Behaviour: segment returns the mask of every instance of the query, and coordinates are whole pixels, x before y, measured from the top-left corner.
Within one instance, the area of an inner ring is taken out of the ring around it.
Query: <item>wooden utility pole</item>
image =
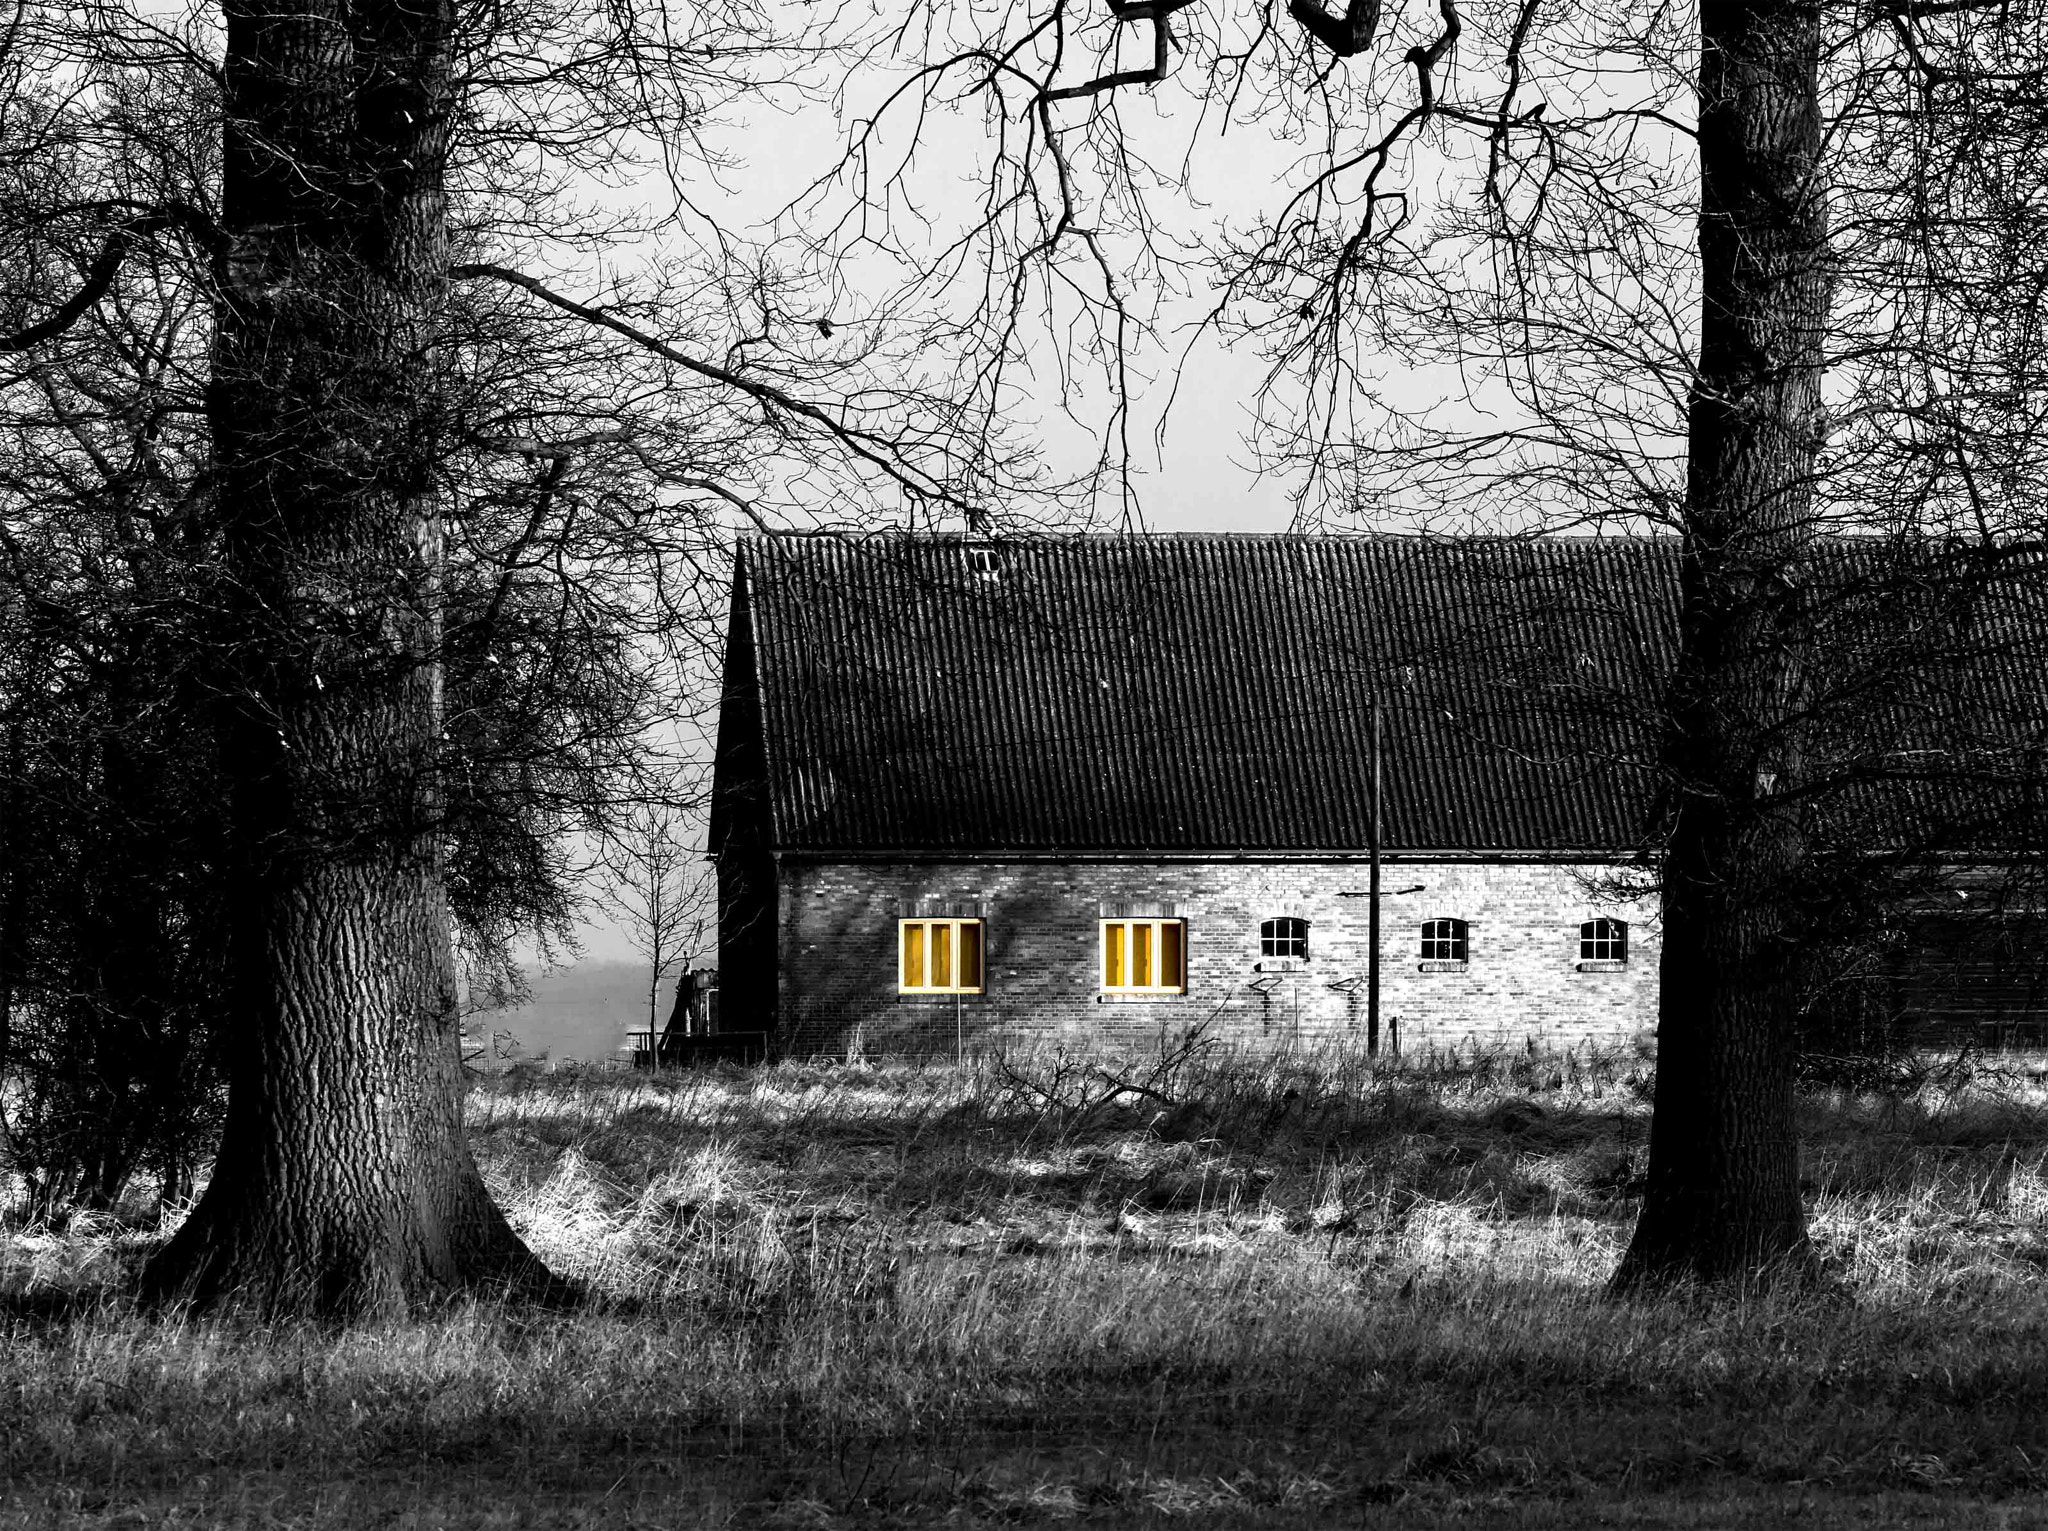
[[[1367,1046],[1368,1056],[1377,1056],[1380,1041],[1381,825],[1381,714],[1379,701],[1375,700],[1371,712],[1369,877]]]

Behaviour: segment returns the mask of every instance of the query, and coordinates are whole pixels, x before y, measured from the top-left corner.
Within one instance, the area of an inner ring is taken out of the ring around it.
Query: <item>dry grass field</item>
[[[1203,1046],[1107,1066],[1052,1054],[941,1066],[794,1065],[670,1076],[518,1072],[485,1082],[473,1098],[474,1141],[492,1183],[535,1248],[593,1294],[576,1312],[472,1303],[371,1333],[136,1315],[121,1293],[157,1233],[136,1217],[0,1234],[7,1339],[0,1402],[0,1522],[53,1527],[967,1526],[1057,1523],[1176,1526],[2048,1526],[2048,1109],[2033,1079],[2013,1068],[1963,1067],[1886,1094],[1810,1093],[1804,1103],[1810,1207],[1834,1280],[1818,1297],[1610,1302],[1600,1292],[1631,1223],[1646,1145],[1648,1065],[1632,1056],[1246,1060]]]

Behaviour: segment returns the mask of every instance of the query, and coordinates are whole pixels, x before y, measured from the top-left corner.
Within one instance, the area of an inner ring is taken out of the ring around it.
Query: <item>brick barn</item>
[[[1655,1023],[1658,911],[1630,870],[1651,801],[1644,718],[1671,661],[1675,545],[1627,540],[1458,541],[1241,535],[1069,537],[1014,543],[897,534],[863,539],[749,538],[737,554],[709,833],[719,883],[721,998],[726,1027],[767,1030],[778,1052],[932,1051],[1038,1039],[1080,1046],[1144,1044],[1204,1022],[1213,1036],[1254,1045],[1341,1043],[1408,1051],[1475,1040],[1553,1045],[1629,1040]]]

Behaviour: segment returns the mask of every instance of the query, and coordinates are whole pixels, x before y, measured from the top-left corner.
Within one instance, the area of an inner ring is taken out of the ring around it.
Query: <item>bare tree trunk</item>
[[[228,0],[222,221],[232,242],[208,400],[227,568],[222,637],[235,908],[230,943],[235,1060],[227,1119],[213,1177],[194,1213],[152,1264],[145,1285],[157,1296],[244,1300],[271,1312],[366,1316],[477,1282],[548,1281],[490,1200],[462,1136],[458,1007],[443,886],[435,766],[439,729],[436,327],[447,265],[444,172],[450,109],[450,0]]]
[[[1614,1284],[1622,1290],[1686,1279],[1760,1281],[1810,1274],[1813,1262],[1800,1193],[1792,1089],[1800,876],[1806,851],[1791,794],[1802,779],[1797,727],[1804,632],[1799,580],[1812,542],[1811,481],[1820,435],[1820,357],[1827,296],[1818,86],[1819,10],[1812,0],[1708,0],[1703,6],[1700,100],[1702,324],[1699,372],[1690,403],[1690,464],[1677,663],[1664,758],[1677,809],[1666,861],[1658,1068],[1646,1203]]]
[[[17,716],[9,721],[4,806],[0,808],[0,1080],[6,1077],[13,1050],[13,1002],[20,969],[19,954],[26,901],[26,870],[16,853],[22,837],[24,730],[22,720]],[[13,1146],[4,1106],[0,1101],[0,1144],[12,1156]]]

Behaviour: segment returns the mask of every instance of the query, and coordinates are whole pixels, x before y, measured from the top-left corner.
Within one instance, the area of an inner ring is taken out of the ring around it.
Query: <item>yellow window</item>
[[[924,922],[904,921],[901,926],[902,949],[901,988],[911,990],[925,988],[925,953],[926,928]]]
[[[983,988],[984,922],[978,919],[916,919],[899,921],[899,993],[979,993]]]
[[[1137,920],[1105,920],[1101,922],[1102,973],[1104,990],[1173,993],[1184,992],[1186,985],[1186,921],[1177,920]]]
[[[960,986],[965,990],[977,992],[983,988],[982,936],[984,930],[979,920],[966,920],[958,924]]]

